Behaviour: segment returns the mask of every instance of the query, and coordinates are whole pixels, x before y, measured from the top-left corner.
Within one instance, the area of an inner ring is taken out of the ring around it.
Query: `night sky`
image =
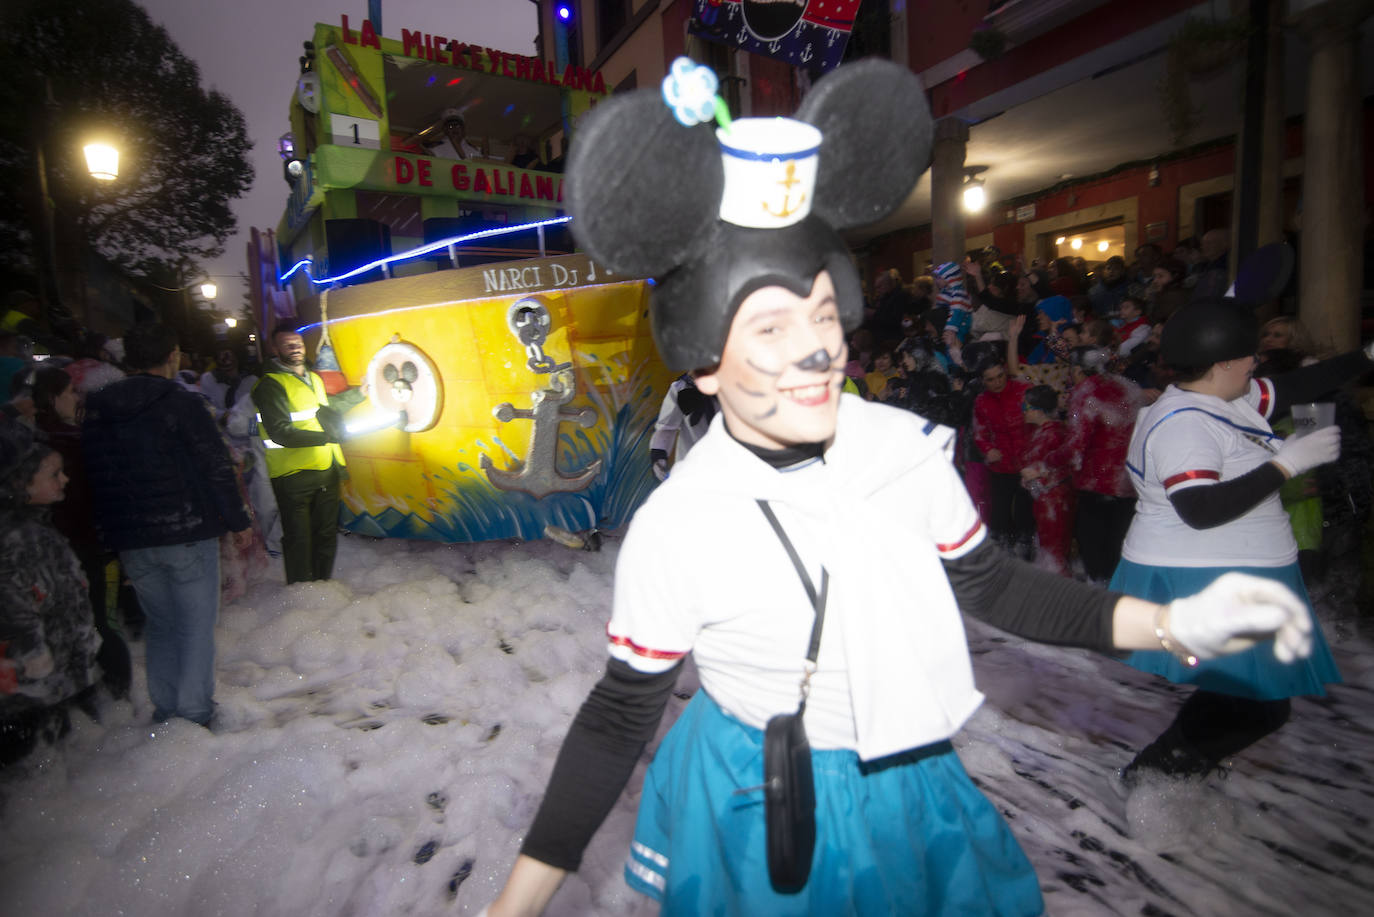
[[[239,231],[227,241],[224,255],[204,266],[220,287],[218,301],[221,311],[237,313],[247,291],[237,276],[247,271],[246,250],[251,228],[274,229],[284,210],[288,193],[276,147],[278,138],[289,129],[288,108],[298,74],[303,42],[311,39],[315,22],[337,23],[347,14],[355,29],[368,14],[365,0],[235,0],[227,3],[208,0],[145,0],[142,4],[154,21],[164,26],[181,50],[200,65],[203,86],[224,92],[245,116],[252,147],[250,158],[256,178],[249,192],[235,203]],[[462,41],[523,54],[533,54],[537,25],[536,6],[528,0],[384,0],[381,35],[399,40],[402,28],[442,33]]]

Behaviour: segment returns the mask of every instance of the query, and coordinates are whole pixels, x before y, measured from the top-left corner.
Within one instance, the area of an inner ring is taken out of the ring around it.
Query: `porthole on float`
[[[443,395],[441,377],[433,361],[417,347],[401,340],[394,334],[392,340],[377,351],[370,360],[366,372],[366,379],[369,384],[369,402],[377,413],[394,415],[401,411],[406,411],[407,423],[401,429],[409,433],[423,432],[436,425],[442,410]]]

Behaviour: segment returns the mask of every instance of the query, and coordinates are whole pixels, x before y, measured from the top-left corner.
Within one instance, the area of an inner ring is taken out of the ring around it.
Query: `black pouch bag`
[[[828,592],[829,572],[822,566],[820,590],[816,590],[797,552],[766,501],[758,500],[759,505],[790,557],[815,613],[800,689],[800,702],[796,712],[774,715],[766,723],[763,752],[766,840],[770,883],[781,895],[798,893],[808,882],[816,839],[815,796],[810,747],[803,720],[811,675],[815,670]]]
[[[810,748],[805,730],[801,709],[794,713],[775,715],[767,722],[764,741],[764,787],[767,851],[770,880],[775,891],[785,894],[797,893],[806,885],[811,867],[816,837],[815,800]]]

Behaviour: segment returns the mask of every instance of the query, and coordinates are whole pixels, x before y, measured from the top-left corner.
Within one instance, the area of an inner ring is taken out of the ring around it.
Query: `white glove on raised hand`
[[[1272,460],[1286,471],[1290,477],[1294,477],[1321,465],[1335,460],[1340,455],[1340,429],[1334,425],[1316,430],[1302,437],[1291,437],[1285,440]]]
[[[1172,601],[1164,615],[1164,627],[1180,648],[1204,659],[1241,651],[1273,636],[1275,657],[1281,662],[1287,663],[1310,654],[1312,646],[1311,619],[1305,603],[1287,587],[1273,580],[1235,572],[1222,575],[1200,593]]]

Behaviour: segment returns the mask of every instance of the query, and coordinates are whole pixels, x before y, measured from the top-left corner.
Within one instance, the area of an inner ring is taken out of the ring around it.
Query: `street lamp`
[[[986,205],[986,194],[983,180],[977,176],[987,170],[987,166],[976,165],[963,167],[964,179],[962,196],[963,206],[966,211],[972,213],[981,212]]]
[[[217,295],[217,284],[208,281],[200,284],[200,291],[203,297],[207,300],[214,300]]]
[[[237,323],[237,319],[233,317],[227,317],[223,320],[227,328],[232,328],[236,327]]]
[[[84,145],[83,149],[89,174],[94,178],[101,181],[113,181],[118,177],[119,163],[119,153],[118,149],[108,144],[100,142],[95,142]]]

